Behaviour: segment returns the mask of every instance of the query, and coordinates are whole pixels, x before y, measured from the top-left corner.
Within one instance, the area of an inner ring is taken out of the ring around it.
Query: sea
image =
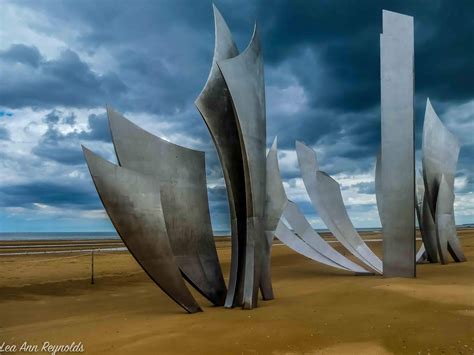
[[[25,241],[48,240],[86,240],[109,239],[120,239],[116,232],[12,232],[0,232],[0,241]]]
[[[47,240],[89,240],[112,239],[120,239],[116,232],[0,232],[0,241],[24,241]],[[226,236],[230,236],[230,231],[226,230],[214,230],[214,235],[219,237]],[[357,231],[364,232],[369,232],[371,231],[376,232],[380,231],[380,228],[362,228]],[[319,233],[330,232],[326,229],[315,229]]]
[[[24,241],[47,240],[85,240],[116,239],[120,239],[116,232],[95,232],[90,232],[0,232],[0,241]],[[366,233],[371,232],[376,233],[381,232],[381,227],[376,227],[374,228],[356,228],[357,231]],[[214,230],[214,236],[217,237],[230,236],[230,230]],[[464,224],[462,225],[458,225],[457,228],[474,228],[474,224]],[[329,229],[315,229],[316,232],[321,233],[329,233]]]

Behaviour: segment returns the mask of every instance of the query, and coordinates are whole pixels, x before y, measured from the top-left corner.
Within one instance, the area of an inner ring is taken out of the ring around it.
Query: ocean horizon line
[[[77,240],[100,239],[120,239],[119,235],[114,231],[104,232],[94,231],[82,232],[45,232],[0,232],[0,241],[24,241],[47,240]],[[230,230],[213,230],[214,237],[230,236]],[[314,229],[318,232],[324,233],[330,231],[327,229]],[[365,228],[360,230],[375,231],[381,228]]]
[[[46,240],[77,240],[100,239],[121,239],[115,231],[79,231],[75,232],[39,231],[37,232],[0,232],[0,241],[23,241]],[[374,232],[381,231],[382,227],[362,227],[360,228],[356,228],[357,231],[362,232]],[[214,237],[230,236],[230,230],[213,230]],[[474,224],[464,224],[455,226],[458,228],[473,228]],[[319,233],[330,233],[329,229],[323,229],[315,228],[314,230]]]

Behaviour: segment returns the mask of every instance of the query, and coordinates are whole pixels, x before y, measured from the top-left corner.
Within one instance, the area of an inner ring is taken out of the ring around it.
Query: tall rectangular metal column
[[[383,10],[383,32],[380,36],[381,82],[381,104],[382,168],[381,173],[383,200],[383,271],[385,277],[416,277],[415,246],[415,178],[414,155],[414,24],[413,17]]]

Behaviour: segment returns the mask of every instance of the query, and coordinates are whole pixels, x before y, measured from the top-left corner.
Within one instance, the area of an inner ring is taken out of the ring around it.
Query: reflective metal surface
[[[416,183],[415,205],[417,218],[420,231],[423,240],[426,240],[423,236],[422,221],[422,211],[424,191],[424,185],[423,180],[421,176],[417,176]],[[381,225],[383,226],[382,218],[383,216],[382,195],[381,172],[381,151],[377,156],[375,172],[375,186],[377,207],[379,212],[379,217],[381,221]],[[416,263],[424,263],[427,259],[427,252],[424,243],[422,243],[416,254],[415,261],[416,259]]]
[[[265,94],[263,60],[258,32],[256,26],[249,46],[239,55],[233,58],[216,61],[220,69],[230,93],[236,119],[244,168],[247,224],[246,236],[242,307],[246,309],[250,309],[257,306],[258,290],[261,283],[262,269],[266,263],[264,223],[266,168],[265,159],[266,129]]]
[[[202,91],[196,100],[195,104],[208,128],[215,145],[221,164],[226,186],[230,212],[232,247],[231,256],[231,264],[227,297],[225,303],[226,307],[242,305],[242,298],[245,263],[246,229],[246,190],[242,152],[237,126],[237,122],[232,105],[230,94],[221,72],[217,65],[217,61],[234,57],[239,54],[238,50],[234,42],[230,31],[222,16],[215,6],[213,6],[215,23],[215,45],[213,61],[209,76]]]
[[[416,273],[415,250],[415,173],[414,160],[415,156],[414,143],[414,30],[413,17],[383,10],[383,32],[380,36],[381,90],[381,168],[380,177],[383,200],[382,218],[383,226],[383,264],[385,277],[415,277]]]
[[[416,214],[419,228],[422,240],[426,240],[423,236],[424,232],[423,231],[423,223],[422,219],[423,213],[423,200],[425,191],[424,186],[423,178],[417,174],[416,177],[416,191],[415,198]],[[415,258],[417,263],[425,262],[427,259],[427,254],[424,243],[423,241],[417,253]]]
[[[333,262],[323,255],[318,252],[301,239],[295,234],[281,221],[280,221],[275,231],[275,236],[282,242],[287,246],[296,252],[308,258],[326,265],[347,271],[347,269]]]
[[[438,241],[438,249],[441,263],[445,264],[448,263],[448,253],[450,253],[454,260],[458,262],[465,261],[466,259],[460,245],[457,235],[453,211],[454,195],[453,191],[449,185],[443,173],[441,180],[437,196],[436,213],[436,222]]]
[[[167,233],[174,254],[179,267],[187,281],[215,305],[224,305],[226,289],[215,246],[209,211],[205,170],[205,160],[204,153],[176,145],[151,134],[145,131],[128,120],[109,107],[108,112],[109,122],[115,149],[120,166],[124,167],[154,178],[159,183],[161,195],[161,202]]]
[[[438,251],[438,244],[436,228],[435,222],[430,209],[426,195],[426,190],[425,195],[423,199],[422,208],[422,221],[423,225],[422,227],[423,231],[422,236],[424,245],[426,249],[428,260],[433,263],[439,262]]]
[[[266,162],[266,193],[265,216],[265,230],[270,231],[274,231],[276,228],[288,201],[281,178],[278,160],[277,141],[276,136],[267,155]]]
[[[266,122],[265,113],[265,99],[263,65],[259,38],[256,28],[249,45],[245,51],[239,55],[228,28],[219,12],[214,6],[216,33],[216,42],[212,68],[207,83],[195,103],[208,127],[217,149],[221,162],[226,183],[231,214],[232,242],[232,257],[229,289],[225,303],[226,307],[241,305],[247,309],[257,306],[259,286],[264,300],[273,298],[269,270],[269,236],[265,233],[264,222],[266,170],[265,165]]]
[[[359,273],[372,273],[348,259],[330,246],[330,244],[319,235],[310,224],[298,207],[294,202],[288,200],[288,204],[285,209],[283,215],[298,237],[300,238],[321,256],[317,259],[314,257],[311,258],[327,265]]]
[[[439,257],[442,264],[446,264],[449,262],[448,258],[449,254],[448,249],[448,234],[456,234],[455,226],[451,222],[452,220],[450,210],[451,210],[450,203],[454,201],[454,194],[450,190],[443,173],[438,189],[439,189],[437,196],[438,198],[438,205],[436,211],[436,218],[435,218],[438,246]]]
[[[415,202],[415,206],[418,223],[420,230],[421,234],[423,234],[422,229],[422,209],[424,194],[425,193],[423,180],[421,176],[416,175],[416,185]]]
[[[423,172],[426,194],[425,200],[432,218],[437,219],[439,215],[441,225],[435,220],[438,239],[438,250],[441,263],[447,263],[447,254],[445,246],[445,238],[448,243],[449,250],[455,261],[464,261],[465,257],[462,251],[456,232],[454,218],[454,179],[460,148],[457,138],[446,128],[437,115],[433,108],[429,99],[427,99],[423,132],[422,156]],[[441,182],[443,175],[445,183],[443,195],[446,200],[438,198]],[[438,203],[441,203],[442,211],[438,212]]]
[[[306,190],[314,207],[323,221],[338,241],[355,256],[361,261],[378,273],[382,274],[382,262],[367,246],[355,229],[347,214],[342,197],[339,184],[324,172],[318,171],[318,165],[315,152],[310,148],[300,142],[296,142],[296,149],[299,165]]]
[[[438,190],[441,180],[441,176],[444,174],[448,186],[454,187],[454,179],[460,148],[459,142],[456,137],[446,128],[437,115],[433,108],[429,99],[427,99],[423,129],[422,155],[423,173],[425,184],[427,199],[432,215],[435,216]]]
[[[335,232],[340,234],[342,240],[345,240],[355,251],[355,256],[359,256],[359,259],[379,273],[382,273],[382,263],[380,260],[365,243],[355,229],[347,214],[342,197],[339,184],[326,173],[320,171],[316,172],[317,188],[316,193],[321,201],[323,206],[328,206],[327,208],[323,208],[327,214],[335,229]]]
[[[422,243],[416,255],[416,262],[418,263],[422,263],[426,261],[427,259],[426,250],[424,244]]]
[[[383,227],[383,221],[382,219],[384,214],[383,213],[383,198],[381,176],[381,150],[377,155],[375,167],[375,189],[376,201],[379,217],[381,223],[382,229]]]
[[[161,202],[159,181],[155,178],[125,168],[119,167],[101,158],[83,147],[83,151],[96,188],[106,210],[115,228],[132,255],[155,283],[178,304],[190,313],[202,311],[187,288],[182,278],[168,238]]]
[[[289,247],[297,252],[300,252],[311,259],[336,268],[361,273],[366,273],[367,271],[358,265],[349,260],[335,250],[323,239],[314,230],[300,211],[297,205],[291,201],[288,201],[281,178],[278,161],[277,150],[277,141],[275,137],[272,147],[267,156],[267,190],[265,224],[266,228],[268,234],[275,232],[278,238]],[[296,233],[294,233],[284,225],[279,225],[282,214]]]
[[[265,243],[265,260],[262,269],[262,282],[260,286],[263,299],[274,299],[271,282],[271,274],[270,270],[271,266],[271,251],[273,240],[274,232],[282,215],[283,210],[288,202],[281,179],[278,161],[277,140],[276,136],[266,158],[266,190],[265,213],[264,225],[266,238]]]

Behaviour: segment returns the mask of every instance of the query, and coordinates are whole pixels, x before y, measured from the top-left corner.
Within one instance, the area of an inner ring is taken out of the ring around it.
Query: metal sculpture
[[[427,99],[423,131],[422,154],[423,175],[425,188],[425,193],[423,211],[423,229],[429,230],[431,244],[428,253],[429,257],[434,261],[439,257],[441,263],[448,263],[448,251],[456,262],[466,260],[459,243],[456,233],[454,215],[454,179],[460,148],[458,140],[443,124],[434,110],[429,99]],[[441,191],[441,183],[444,178],[443,188]],[[438,204],[442,210],[438,212]],[[438,196],[442,190],[442,197]]]
[[[346,271],[347,269],[333,262],[329,259],[316,251],[309,245],[292,232],[281,220],[277,226],[275,232],[275,236],[282,242],[291,249],[300,254],[308,258],[323,264],[329,266]]]
[[[244,168],[236,119],[227,87],[221,72],[218,66],[217,61],[234,57],[239,54],[229,29],[222,16],[213,4],[215,24],[215,44],[214,55],[211,70],[205,86],[196,100],[195,104],[208,128],[215,145],[220,161],[226,185],[230,212],[231,237],[232,241],[230,277],[229,276],[228,291],[225,306],[230,307],[240,305],[242,301],[243,276],[245,265],[246,227],[246,209]]]
[[[425,239],[424,235],[423,224],[422,215],[423,217],[423,208],[424,192],[425,194],[424,188],[424,184],[423,180],[421,176],[417,175],[416,178],[415,206],[419,229],[423,240]],[[425,247],[424,243],[423,241],[415,257],[416,263],[421,263],[427,261],[428,259],[427,253]]]
[[[438,197],[439,201],[437,201],[436,216],[435,220],[439,255],[441,263],[446,264],[448,261],[448,236],[451,234],[456,233],[455,228],[451,222],[451,207],[454,200],[454,195],[446,181],[444,174],[443,173],[438,189]]]
[[[415,252],[415,212],[414,133],[414,32],[413,17],[383,10],[383,32],[380,36],[381,82],[381,134],[382,138],[381,151],[381,167],[380,178],[383,197],[383,207],[381,211],[383,224],[383,261],[385,277],[415,277],[416,273]]]
[[[383,210],[383,194],[382,190],[381,171],[381,150],[377,155],[375,167],[375,190],[376,202],[378,213],[382,228],[383,228],[383,224],[384,224],[382,219],[384,215]]]
[[[113,178],[94,172],[102,167],[86,152],[91,171],[99,193],[105,207],[126,245],[131,244],[130,250],[137,260],[159,285],[176,300],[184,296],[169,291],[167,283],[159,283],[155,275],[158,271],[141,260],[149,255],[146,251],[158,257],[167,258],[166,263],[178,267],[185,279],[203,295],[216,305],[231,307],[238,305],[248,309],[256,307],[259,287],[264,299],[273,299],[270,268],[270,254],[273,235],[264,228],[275,229],[278,216],[265,216],[266,190],[265,147],[266,137],[265,98],[262,55],[256,26],[248,48],[240,56],[233,41],[229,30],[218,10],[214,7],[216,34],[216,42],[213,63],[207,83],[196,101],[196,105],[210,131],[217,148],[223,168],[230,204],[232,232],[232,255],[229,292],[226,289],[213,239],[207,196],[204,153],[178,146],[150,134],[132,123],[112,109],[108,107],[109,122],[119,167],[115,167]],[[114,187],[123,181],[122,175],[140,180],[140,185],[128,188],[115,196],[110,196],[110,184]],[[140,223],[148,228],[141,231],[144,244],[136,240],[133,223]],[[128,227],[119,212],[126,208],[134,216]],[[176,301],[190,312],[198,310],[188,301]],[[141,221],[140,210],[148,207],[146,221]],[[168,240],[169,250],[159,250],[163,247],[161,240]],[[154,212],[161,214],[155,222],[151,217]],[[277,212],[273,205],[268,207],[271,213]],[[146,200],[148,194],[155,197],[153,201]],[[184,285],[180,278],[175,284]]]
[[[265,226],[266,232],[273,240],[273,235],[293,250],[313,260],[324,264],[333,267],[347,271],[351,271],[362,274],[370,272],[349,260],[330,246],[311,226],[294,202],[289,201],[285,192],[281,178],[278,161],[277,152],[277,140],[276,137],[267,156],[267,188],[266,211],[266,221]],[[295,232],[291,231],[281,220],[281,215],[286,219]]]
[[[215,27],[215,50],[209,77],[195,104],[210,132],[219,156],[227,189],[231,217],[232,255],[228,291],[226,288],[213,238],[207,195],[204,153],[170,143],[143,130],[109,107],[107,111],[118,165],[110,163],[83,147],[84,154],[97,191],[114,226],[133,256],[155,283],[186,311],[192,313],[202,311],[184,282],[183,277],[199,292],[214,304],[249,309],[257,306],[259,288],[263,299],[273,299],[270,264],[270,255],[274,236],[299,253],[328,266],[358,274],[374,274],[362,266],[353,262],[331,247],[311,226],[296,204],[288,200],[281,179],[278,163],[276,137],[266,157],[266,119],[264,73],[261,47],[256,25],[248,47],[240,54],[224,19],[214,5]],[[382,147],[376,163],[376,186],[377,204],[384,233],[384,264],[368,247],[354,228],[345,208],[339,184],[319,168],[315,152],[300,142],[296,143],[297,156],[305,187],[314,207],[337,240],[362,263],[377,273],[387,276],[415,276],[415,259],[446,262],[449,254],[457,261],[465,260],[456,233],[454,218],[454,177],[459,151],[459,143],[440,121],[428,99],[423,132],[423,184],[418,183],[415,197],[413,126],[413,18],[383,10],[383,33],[380,37],[381,53],[381,73]],[[415,257],[415,207],[424,242]]]
[[[465,257],[456,234],[456,228],[454,220],[453,208],[454,198],[454,194],[443,173],[439,187],[436,208],[436,221],[438,240],[438,245],[441,261],[446,264],[446,262],[448,251],[456,262],[466,261]]]
[[[371,268],[377,273],[381,274],[383,269],[381,261],[367,246],[355,229],[347,214],[342,197],[339,184],[328,175],[319,170],[316,154],[312,149],[297,141],[296,144],[296,151],[299,165],[306,190],[314,207],[325,224],[340,243],[363,263]]]
[[[266,131],[265,100],[265,92],[263,66],[263,60],[257,26],[256,26],[250,43],[244,52],[236,57],[217,62],[229,90],[235,114],[239,135],[240,145],[244,168],[246,207],[246,242],[242,305],[246,310],[257,306],[258,292],[261,283],[262,269],[267,262],[266,260],[264,230],[265,189],[266,177],[265,165]]]
[[[102,202],[115,228],[132,255],[155,283],[178,304],[190,313],[200,312],[201,309],[187,288],[182,278],[168,237],[162,205],[159,181],[152,176],[146,175],[132,170],[117,166],[99,157],[83,146],[83,151],[93,180]]]
[[[428,260],[427,257],[426,250],[424,244],[422,243],[416,254],[415,261],[416,259],[416,263],[423,263],[427,261]]]
[[[379,216],[382,228],[383,230],[383,198],[382,194],[381,173],[381,153],[379,152],[377,156],[375,168],[375,188],[376,202]],[[415,201],[416,213],[420,230],[422,236],[422,240],[424,240],[424,233],[422,227],[422,209],[423,203],[424,189],[423,182],[420,176],[417,176]],[[427,260],[427,253],[423,241],[420,247],[417,252],[415,257],[416,263],[421,263]]]
[[[265,292],[261,293],[273,296],[273,290],[271,284],[271,266],[270,262],[271,250],[275,231],[279,223],[284,209],[288,202],[281,178],[278,162],[277,138],[276,136],[266,158],[266,189],[265,212],[264,226],[265,232],[265,256],[266,262],[263,266],[262,271],[262,279],[263,283],[261,286],[262,290],[266,288]],[[268,281],[268,285],[264,283]]]
[[[108,106],[107,112],[117,159],[120,166],[115,168],[113,178],[109,172],[101,174],[102,170],[110,166],[106,164],[100,165],[101,160],[87,150],[85,152],[87,162],[103,204],[121,237],[139,263],[149,275],[158,274],[159,270],[148,267],[146,262],[141,259],[151,254],[160,259],[163,265],[176,265],[188,282],[215,305],[224,305],[226,289],[214,243],[208,205],[204,153],[186,148],[170,143],[143,130],[116,112]],[[131,186],[119,194],[110,195],[111,188],[125,182],[131,176],[139,181],[138,186]],[[136,223],[143,224],[148,228],[141,230],[143,241],[136,242],[137,233],[134,228]],[[161,285],[156,276],[151,276],[173,299],[177,300],[176,291],[168,291],[167,283]],[[188,302],[177,302],[189,312],[200,310]],[[170,257],[169,250],[164,249],[162,240],[168,240],[173,256],[170,260],[163,260]],[[142,207],[149,209],[146,221],[139,219]],[[129,215],[137,216],[137,221],[127,225],[126,221]],[[122,216],[117,212],[121,208],[129,208]],[[149,201],[146,196],[155,196],[154,201]],[[182,284],[181,277],[173,283]],[[150,203],[156,203],[155,208]],[[157,216],[152,219],[154,212]]]
[[[358,274],[372,274],[372,273],[347,258],[334,249],[331,245],[318,234],[310,224],[294,202],[288,200],[288,204],[284,211],[283,215],[295,232],[295,236],[303,241],[318,253],[313,255],[312,259],[331,266],[345,270],[354,272]]]
[[[226,288],[219,262],[214,242],[208,203],[204,152],[197,151],[179,146],[148,133],[108,107],[107,112],[117,159],[121,166],[155,178],[159,183],[161,194],[161,199],[167,232],[177,263],[184,276],[195,288],[215,305],[223,305],[226,294]]]
[[[265,94],[263,64],[260,42],[256,25],[250,44],[239,56],[225,21],[214,6],[216,20],[216,44],[212,68],[206,86],[196,101],[197,106],[207,125],[216,145],[223,168],[230,203],[233,245],[230,282],[228,295],[225,303],[226,307],[241,306],[247,310],[257,306],[258,291],[260,287],[264,299],[272,299],[273,295],[268,273],[261,271],[267,269],[268,262],[268,239],[265,235],[264,229],[266,176],[265,171],[266,119],[265,112]]]

